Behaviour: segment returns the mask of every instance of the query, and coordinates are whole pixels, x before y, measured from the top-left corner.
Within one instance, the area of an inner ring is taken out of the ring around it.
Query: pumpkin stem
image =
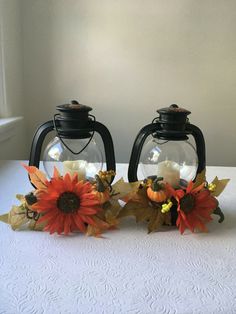
[[[162,185],[158,182],[163,180],[163,177],[158,177],[152,182],[151,187],[154,192],[156,192],[162,189]]]
[[[98,193],[99,192],[103,192],[105,191],[105,187],[104,184],[101,179],[98,175],[95,175],[96,185]]]

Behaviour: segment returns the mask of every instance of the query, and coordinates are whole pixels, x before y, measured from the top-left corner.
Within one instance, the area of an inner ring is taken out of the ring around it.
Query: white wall
[[[71,99],[78,99],[83,103],[92,106],[97,119],[108,126],[113,136],[118,162],[128,162],[132,144],[139,129],[153,119],[156,109],[177,102],[191,111],[190,121],[199,126],[204,132],[207,145],[207,164],[212,165],[227,165],[236,166],[236,126],[235,122],[236,108],[236,42],[235,38],[236,22],[236,0],[183,0],[177,1],[167,0],[23,0],[24,62],[25,102],[27,106],[28,132],[28,143],[30,143],[35,127],[40,123],[51,118],[56,105],[64,103]]]
[[[1,37],[4,54],[5,75],[6,97],[7,109],[2,117],[22,116],[24,115],[23,96],[23,63],[22,52],[23,54],[22,33],[21,2],[18,0],[0,0],[0,11]],[[22,159],[26,157],[27,151],[25,137],[26,137],[24,124],[24,120],[20,122],[17,122],[15,130],[12,137],[0,142],[0,159]]]

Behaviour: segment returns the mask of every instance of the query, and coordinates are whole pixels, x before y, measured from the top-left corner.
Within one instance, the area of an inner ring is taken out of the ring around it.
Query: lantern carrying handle
[[[161,127],[156,123],[151,123],[142,128],[136,138],[133,146],[129,163],[128,174],[128,178],[129,182],[134,182],[138,181],[137,175],[137,171],[141,153],[142,149],[142,148],[147,137],[151,134],[158,130]]]
[[[205,169],[206,165],[206,157],[205,142],[204,137],[200,129],[196,126],[192,124],[188,123],[186,125],[186,131],[188,131],[193,137],[195,141],[196,145],[197,154],[198,158],[198,165],[197,174],[199,174]]]
[[[149,124],[142,128],[138,134],[136,138],[133,146],[129,163],[128,178],[129,182],[133,182],[138,181],[137,172],[139,162],[141,154],[142,148],[147,137],[153,133],[161,129],[160,125],[157,120],[157,122]],[[190,123],[186,123],[186,134],[191,134],[195,140],[197,152],[198,160],[198,165],[197,174],[201,173],[205,169],[206,165],[205,148],[205,141],[202,133],[200,129],[196,126]]]
[[[98,132],[102,139],[104,147],[106,161],[106,165],[107,171],[111,170],[116,171],[114,148],[112,139],[111,135],[109,131],[101,122],[89,120],[87,127],[91,131]],[[34,166],[38,168],[40,163],[40,158],[43,142],[45,138],[48,133],[54,130],[54,120],[49,120],[51,121],[46,122],[39,126],[34,135],[31,147],[30,155],[29,160],[29,166]],[[113,175],[111,182],[113,181],[114,177]],[[30,181],[33,186],[34,186],[31,181]]]
[[[110,133],[106,126],[101,123],[97,121],[91,121],[90,120],[89,125],[92,124],[95,132],[99,133],[103,142],[105,154],[106,166],[107,171],[112,170],[115,172],[116,170],[116,165],[115,158],[114,147],[111,134]],[[114,176],[112,176],[110,184],[111,183],[113,182]]]
[[[93,128],[91,136],[88,141],[85,145],[80,151],[76,152],[71,149],[65,142],[60,135],[57,127],[56,120],[56,116],[60,116],[60,114],[55,114],[53,119],[54,127],[55,130],[57,134],[57,136],[60,140],[63,145],[73,154],[75,155],[79,155],[81,153],[85,150],[92,140],[94,136],[95,131]],[[89,113],[89,117],[92,117],[93,120],[91,121],[96,122],[96,120],[95,116],[94,116],[90,114]]]
[[[31,147],[30,155],[29,160],[29,166],[34,166],[38,168],[39,168],[41,151],[43,142],[46,135],[54,129],[54,127],[53,120],[49,120],[51,121],[46,122],[40,126],[39,127],[35,133],[33,139]],[[30,176],[28,176],[31,184],[34,188],[36,188],[34,184],[31,181]]]
[[[29,166],[34,166],[38,168],[39,168],[40,158],[40,157],[42,146],[44,139],[48,133],[54,129],[54,125],[53,120],[49,120],[51,121],[46,122],[39,127],[36,131],[34,135],[31,147],[30,155],[29,160]]]

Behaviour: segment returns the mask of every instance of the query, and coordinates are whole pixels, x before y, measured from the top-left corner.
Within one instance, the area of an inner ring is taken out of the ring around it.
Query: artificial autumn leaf
[[[154,210],[149,221],[148,226],[148,233],[150,233],[156,230],[163,224],[163,220],[160,214],[159,215],[159,210],[157,209],[155,210]]]
[[[170,211],[164,214],[164,224],[170,226],[172,225],[171,220],[171,212]]]
[[[86,235],[88,236],[101,237],[102,232],[101,232],[100,228],[99,228],[96,226],[89,225],[87,226]]]
[[[26,215],[26,211],[24,210],[23,205],[19,205],[21,206],[12,206],[12,208],[8,215],[8,224],[10,224],[13,230],[19,229],[22,226],[26,224],[29,220]]]
[[[143,208],[144,206],[145,208],[150,206],[150,201],[148,197],[147,196],[147,192],[145,187],[139,186],[138,190],[136,191],[134,191],[128,194],[123,200],[127,202],[127,203],[131,202],[139,204],[141,204]]]
[[[141,186],[139,181],[138,183],[139,185],[136,185],[135,189],[126,195],[123,200],[127,201],[127,202],[120,212],[118,216],[118,218],[126,217],[127,216],[133,216],[136,218],[136,222],[140,222],[149,220],[151,216],[153,211],[153,207],[150,204],[150,202],[147,196],[146,189],[146,188]]]
[[[8,224],[8,218],[9,214],[8,213],[6,214],[0,215],[0,221],[1,221]]]
[[[216,186],[215,190],[212,193],[211,191],[211,195],[215,196],[216,197],[220,195],[223,191],[227,185],[230,180],[231,179],[223,179],[219,180],[217,176],[216,176],[214,180],[213,179],[212,184],[215,184]]]
[[[200,173],[199,173],[194,181],[194,185],[193,187],[195,188],[199,186],[203,183],[206,182],[206,168]]]
[[[128,202],[123,208],[120,213],[119,212],[118,218],[120,218],[128,216],[134,216],[136,219],[137,224],[139,222],[148,221],[148,233],[155,231],[157,231],[163,224],[170,225],[171,225],[171,216],[170,212],[166,213],[162,213],[161,211],[161,207],[159,208],[154,207],[149,205],[146,207],[142,207],[144,206],[140,203],[132,202]]]
[[[104,216],[104,220],[112,226],[116,227],[119,223],[119,220],[117,219],[118,215],[122,209],[122,208],[118,200],[114,199],[111,199],[103,205],[103,211],[97,215],[100,216],[102,213]]]
[[[0,216],[0,220],[10,225],[11,225],[12,229],[14,230],[19,229],[24,227],[24,229],[27,228],[31,230],[42,230],[43,228],[43,224],[37,224],[37,222],[35,219],[27,217],[27,212],[29,209],[24,195],[18,194],[17,193],[16,197],[21,203],[21,205],[17,206],[12,206],[12,207],[11,211],[7,214]]]
[[[139,188],[140,184],[140,182],[139,181],[131,183],[128,183],[124,182],[123,178],[122,178],[116,182],[112,187],[112,194],[113,194],[112,198],[115,199],[119,199],[123,200],[127,195],[137,192]]]
[[[42,172],[36,167],[32,166],[28,166],[24,164],[23,163],[24,168],[28,171],[30,178],[31,183],[38,189],[43,189],[47,188],[47,187],[46,183],[48,182],[45,174]]]
[[[86,235],[90,236],[101,237],[102,232],[104,231],[112,228],[112,226],[108,223],[104,221],[98,217],[97,216],[93,216],[94,224],[92,225],[89,224],[87,227]]]
[[[31,219],[28,225],[28,227],[30,230],[39,231],[43,231],[44,227],[45,227],[46,223],[39,223],[33,219]]]
[[[108,223],[110,226],[115,228],[119,223],[119,221],[117,218],[117,217],[119,213],[122,208],[118,201],[111,198],[109,201],[103,204],[103,210],[99,212],[96,216],[97,217]]]
[[[151,216],[153,211],[153,208],[150,206],[144,207],[143,204],[130,201],[123,207],[118,216],[118,218],[121,218],[129,216],[133,216],[136,218],[136,222],[140,222],[148,220]]]
[[[148,233],[150,233],[154,231],[157,231],[163,224],[170,225],[171,225],[171,216],[170,212],[164,213],[160,212],[162,211],[158,208],[154,209],[151,217],[148,224]]]
[[[15,230],[23,228],[23,229],[27,229],[37,231],[42,231],[45,225],[46,224],[40,223],[42,224],[37,223],[37,221],[33,219],[29,219],[26,215],[25,212],[18,212],[16,213],[12,213],[11,218],[10,216],[9,224],[11,224],[12,229]]]
[[[25,203],[25,196],[21,194],[17,194],[16,197],[22,204]]]
[[[107,171],[99,171],[98,175],[103,184],[105,188],[110,187],[110,184],[112,180],[115,176],[116,174],[114,170],[109,170]]]

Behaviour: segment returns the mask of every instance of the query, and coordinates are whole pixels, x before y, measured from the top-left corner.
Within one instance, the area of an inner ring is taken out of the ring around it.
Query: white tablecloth
[[[67,237],[49,234],[45,232],[23,231],[12,231],[8,225],[0,223],[0,313],[44,313],[48,314],[53,313],[110,313],[164,313],[168,314],[175,313],[236,313],[236,168],[208,167],[207,176],[210,181],[215,174],[222,178],[231,178],[230,183],[219,199],[226,218],[222,224],[217,224],[218,215],[209,225],[209,234],[192,234],[188,232],[181,236],[178,230],[173,227],[168,228],[164,231],[147,235],[147,230],[145,224],[136,224],[133,218],[124,219],[119,230],[107,232],[102,239],[91,237],[85,237],[79,234]],[[31,190],[26,171],[21,167],[19,162],[2,162],[0,164],[0,213],[5,213],[16,203],[15,194],[20,193],[25,194]],[[119,177],[127,173],[127,165],[120,165],[116,168]]]

